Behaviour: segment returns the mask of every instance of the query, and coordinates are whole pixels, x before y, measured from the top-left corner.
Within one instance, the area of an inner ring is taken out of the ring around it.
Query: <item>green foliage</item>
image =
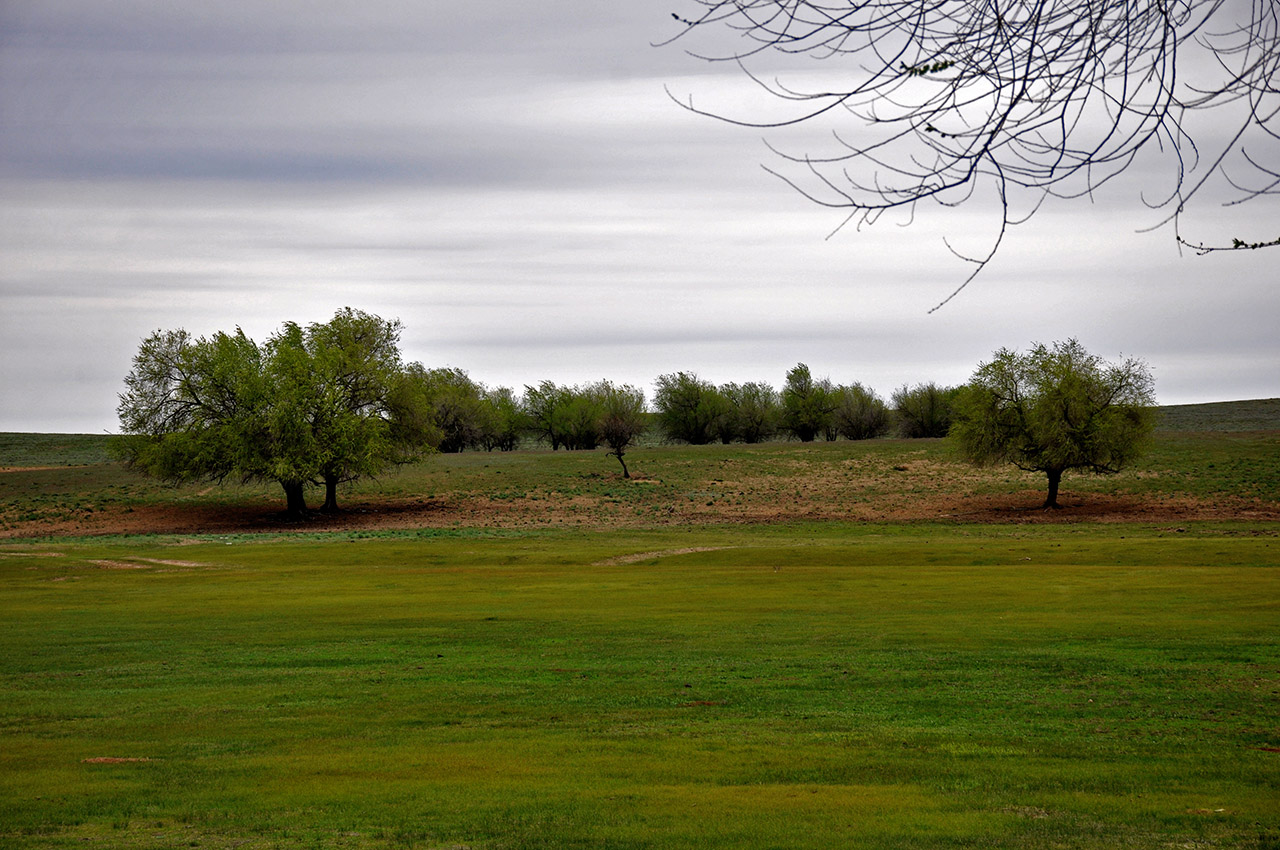
[[[600,417],[598,425],[600,440],[610,449],[609,454],[617,458],[622,467],[624,478],[630,477],[624,457],[625,453],[646,430],[649,423],[643,390],[628,385],[616,386],[605,380],[592,387],[592,394],[600,399]]]
[[[396,533],[90,540],[0,547],[0,844],[20,850],[91,846],[387,850],[391,848],[609,847],[629,850],[998,847],[1018,850],[1201,847],[1257,850],[1280,836],[1274,671],[1280,666],[1276,537],[1264,529],[1163,531],[1146,525],[968,526],[829,524],[572,532],[429,529]],[[484,457],[452,455],[442,462],[480,464]]]
[[[884,401],[872,390],[859,383],[836,388],[836,406],[833,412],[833,426],[839,435],[851,440],[871,439],[887,434],[890,427],[890,412]]]
[[[778,392],[768,384],[761,382],[749,382],[743,384],[729,383],[720,387],[719,392],[729,403],[731,414],[721,420],[719,438],[724,444],[736,440],[750,444],[758,443],[772,438],[778,433],[781,416],[781,401]]]
[[[483,388],[481,393],[480,444],[487,452],[496,449],[504,451],[514,451],[519,445],[522,435],[530,429],[529,421],[519,401],[510,387],[498,387],[493,389]]]
[[[1263,248],[1280,246],[1280,238],[1268,241],[1262,241],[1250,242],[1237,238],[1232,238],[1232,249],[1241,249],[1254,250]]]
[[[1133,358],[1112,365],[1089,353],[1074,339],[1048,346],[1039,343],[1024,355],[1007,349],[998,350],[991,361],[981,365],[959,397],[952,436],[964,456],[975,463],[1009,462],[1024,470],[1045,472],[1050,480],[1046,507],[1057,507],[1056,496],[1062,473],[1070,469],[1112,474],[1131,464],[1147,446],[1154,425],[1152,376],[1144,363]]]
[[[600,423],[603,412],[602,400],[598,388],[586,387],[559,386],[549,381],[543,381],[536,387],[525,386],[524,412],[531,429],[537,438],[549,444],[553,450],[593,450],[601,442]]]
[[[910,77],[918,77],[947,70],[957,63],[953,60],[943,60],[928,64],[909,66],[904,62],[900,62],[899,65],[904,74]]]
[[[814,380],[808,366],[802,362],[787,373],[785,384],[781,394],[781,427],[783,431],[804,442],[812,442],[818,434],[825,434],[834,422],[833,415],[838,403],[838,395],[829,380]]]
[[[892,400],[899,436],[906,438],[941,438],[947,435],[951,426],[954,402],[960,388],[946,388],[931,382],[911,387],[903,386],[893,393]]]
[[[407,406],[409,394],[392,403],[402,377],[398,346],[400,324],[345,307],[329,322],[304,328],[288,322],[261,347],[240,330],[195,340],[183,330],[156,332],[141,343],[118,407],[123,436],[115,445],[116,454],[136,469],[162,479],[176,481],[236,478],[278,481],[285,491],[290,514],[305,511],[304,486],[312,481],[326,487],[325,509],[336,509],[336,484],[375,474],[430,447],[413,440],[429,433],[421,426],[395,424],[396,415],[422,419]]]
[[[207,478],[220,480],[234,473],[242,477],[272,479],[273,445],[282,435],[272,435],[269,414],[272,391],[263,368],[263,353],[239,328],[234,335],[219,332],[208,338],[194,339],[183,330],[155,332],[143,342],[126,379],[118,410],[123,436],[113,450],[132,467],[164,480],[185,481]]]
[[[471,379],[464,370],[457,368],[439,368],[427,369],[415,362],[405,370],[408,381],[418,384],[416,395],[425,400],[432,420],[440,432],[439,451],[446,453],[456,453],[481,444],[491,410],[482,399],[483,388]]]
[[[722,437],[733,416],[731,403],[714,385],[689,372],[663,374],[656,379],[654,402],[658,427],[667,440],[698,445],[704,445]]]

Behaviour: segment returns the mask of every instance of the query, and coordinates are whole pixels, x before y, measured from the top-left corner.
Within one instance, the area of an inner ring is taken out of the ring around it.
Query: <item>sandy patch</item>
[[[594,562],[595,566],[607,566],[631,564],[647,560],[691,553],[723,550],[739,547],[723,546],[713,546],[711,547],[690,547],[646,552],[630,554]]]

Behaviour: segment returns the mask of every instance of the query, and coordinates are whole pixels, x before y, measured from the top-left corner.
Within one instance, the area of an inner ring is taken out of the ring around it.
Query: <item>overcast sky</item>
[[[140,340],[155,329],[182,327],[198,335],[240,327],[260,341],[284,321],[324,321],[345,305],[403,321],[405,359],[461,368],[490,386],[610,379],[651,389],[657,375],[685,369],[714,382],[762,380],[777,386],[797,361],[841,384],[860,380],[886,396],[903,383],[962,383],[995,349],[1074,337],[1103,357],[1139,356],[1151,364],[1162,404],[1280,396],[1280,250],[1180,256],[1169,228],[1140,233],[1161,217],[1144,206],[1137,179],[1118,182],[1090,201],[1051,204],[1011,233],[996,261],[954,301],[929,313],[969,272],[942,241],[980,252],[995,224],[982,208],[925,209],[908,228],[892,220],[827,238],[842,216],[810,204],[759,166],[773,161],[759,133],[696,117],[671,103],[666,90],[732,109],[747,103],[740,75],[654,43],[673,35],[675,2],[361,0],[357,2],[0,0],[0,431],[100,432],[116,430],[115,399]],[[1195,238],[1275,237],[1277,205],[1273,202],[1233,207],[1201,206],[1182,226]]]

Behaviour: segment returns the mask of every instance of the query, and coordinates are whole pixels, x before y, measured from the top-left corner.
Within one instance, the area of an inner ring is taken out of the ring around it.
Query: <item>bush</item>
[[[892,398],[899,435],[908,438],[938,438],[947,436],[952,421],[953,407],[959,388],[945,388],[932,382],[909,388],[905,385],[894,392]]]
[[[722,438],[727,421],[732,417],[732,405],[713,384],[700,379],[693,373],[681,372],[661,375],[657,380],[654,401],[658,426],[667,440],[703,445]]]
[[[839,388],[837,396],[838,400],[834,413],[834,425],[838,434],[852,440],[870,439],[884,435],[889,431],[891,418],[889,409],[883,400],[872,390],[858,383]]]
[[[782,413],[781,424],[784,431],[804,442],[812,441],[820,433],[826,433],[832,425],[836,399],[836,393],[829,380],[814,381],[808,366],[801,363],[788,372],[785,386],[782,392]]]
[[[746,443],[757,443],[771,438],[777,434],[781,415],[780,395],[773,387],[761,382],[749,382],[744,384],[728,383],[719,388],[719,392],[728,403],[730,412],[724,419],[720,429],[720,438],[724,444],[736,439]]]

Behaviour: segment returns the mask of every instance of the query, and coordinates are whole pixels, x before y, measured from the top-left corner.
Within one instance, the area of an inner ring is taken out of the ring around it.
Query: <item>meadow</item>
[[[1200,410],[1187,428],[1164,430],[1145,464],[1127,477],[1071,480],[1065,512],[1030,511],[1040,482],[1005,470],[967,471],[934,441],[649,448],[636,452],[641,480],[623,483],[600,452],[451,455],[348,490],[345,520],[282,525],[269,487],[169,488],[134,478],[95,453],[94,438],[0,436],[0,723],[0,847],[406,848],[1280,847],[1280,430],[1208,430]],[[137,516],[168,521],[160,533],[131,531]],[[198,522],[239,513],[251,519],[203,531]]]

